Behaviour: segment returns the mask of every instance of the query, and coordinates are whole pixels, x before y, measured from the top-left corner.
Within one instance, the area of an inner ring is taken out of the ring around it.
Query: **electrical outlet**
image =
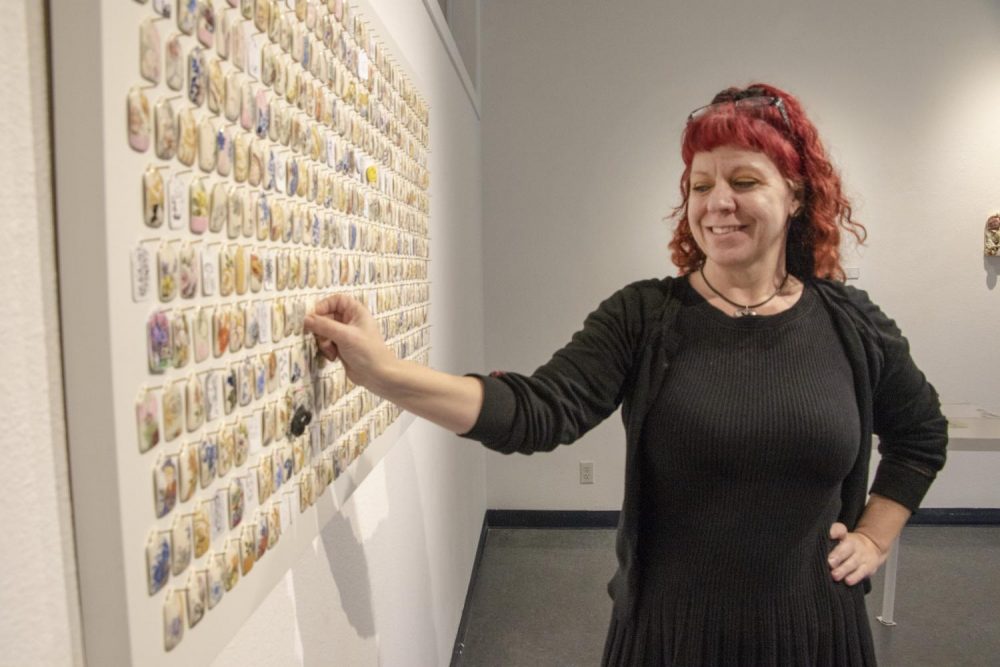
[[[860,271],[859,267],[845,267],[845,275],[848,280],[857,280],[859,277]]]
[[[590,461],[581,461],[579,465],[580,467],[580,484],[594,484],[594,464]]]

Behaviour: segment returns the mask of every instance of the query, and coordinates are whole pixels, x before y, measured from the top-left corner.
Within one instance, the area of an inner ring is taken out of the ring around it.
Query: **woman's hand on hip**
[[[385,374],[396,359],[384,342],[377,323],[363,304],[347,294],[335,294],[318,301],[314,311],[305,317],[305,330],[315,335],[320,353],[330,361],[340,359],[350,380],[356,384],[370,388]]]
[[[833,579],[852,586],[875,573],[887,558],[887,551],[878,546],[870,537],[860,532],[849,532],[845,524],[836,521],[830,528],[830,538],[840,542],[829,554],[828,561]]]

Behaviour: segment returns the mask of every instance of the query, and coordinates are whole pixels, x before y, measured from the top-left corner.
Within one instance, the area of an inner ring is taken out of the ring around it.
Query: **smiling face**
[[[691,163],[687,216],[694,240],[709,261],[723,268],[741,270],[758,266],[775,267],[781,272],[785,267],[785,246],[790,215],[799,208],[801,201],[791,181],[783,177],[770,158],[766,154],[723,145],[710,151],[695,153]]]

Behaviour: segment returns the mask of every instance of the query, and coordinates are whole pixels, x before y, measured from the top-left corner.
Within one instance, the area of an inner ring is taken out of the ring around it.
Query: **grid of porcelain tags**
[[[429,240],[428,108],[359,12],[340,0],[152,0],[138,27],[138,76],[126,99],[128,146],[150,159],[134,183],[143,190],[141,210],[135,210],[131,262],[131,301],[149,311],[143,328],[149,365],[136,402],[137,443],[151,470],[149,505],[149,533],[137,558],[144,558],[150,596],[162,596],[165,650],[172,650],[277,543],[283,531],[400,415],[397,408],[350,382],[339,363],[326,363],[303,328],[304,317],[320,297],[345,292],[367,305],[397,356],[426,364],[429,350]]]

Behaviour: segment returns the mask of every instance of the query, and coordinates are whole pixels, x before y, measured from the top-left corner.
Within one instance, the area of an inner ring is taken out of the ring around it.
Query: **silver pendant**
[[[748,306],[735,310],[734,315],[736,317],[755,316],[758,314]]]

